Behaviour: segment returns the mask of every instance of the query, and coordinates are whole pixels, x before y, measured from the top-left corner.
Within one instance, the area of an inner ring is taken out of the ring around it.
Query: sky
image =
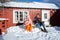
[[[42,2],[53,3],[60,7],[60,0],[16,0],[14,1],[23,2]]]
[[[38,2],[42,2],[44,0],[15,0],[18,1],[27,2],[31,2],[35,1]]]
[[[60,9],[60,0],[10,0],[12,1],[23,2],[41,2],[52,3],[56,4]]]
[[[17,1],[28,2],[34,2],[32,1],[41,2],[60,2],[60,0],[14,0]]]

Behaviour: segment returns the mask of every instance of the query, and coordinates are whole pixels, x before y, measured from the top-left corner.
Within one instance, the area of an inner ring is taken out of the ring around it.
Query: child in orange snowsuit
[[[25,22],[26,30],[30,32],[32,31],[32,22],[30,18],[31,17],[27,17],[25,20]]]

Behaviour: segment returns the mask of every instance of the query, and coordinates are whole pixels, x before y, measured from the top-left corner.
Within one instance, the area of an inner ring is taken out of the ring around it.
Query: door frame
[[[45,25],[49,25],[50,23],[50,10],[42,10],[42,21],[44,21]],[[47,13],[47,19],[44,18],[44,13]]]

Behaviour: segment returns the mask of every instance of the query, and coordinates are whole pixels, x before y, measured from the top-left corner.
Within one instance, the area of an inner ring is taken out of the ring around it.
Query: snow
[[[56,27],[46,27],[46,28],[48,32],[49,33],[43,32],[39,29],[38,28],[34,28],[32,32],[28,32],[26,31],[24,26],[20,25],[22,26],[17,26],[11,27],[7,29],[7,34],[4,34],[0,35],[0,40],[60,40],[60,27],[54,26]]]
[[[8,7],[18,7],[22,8],[20,7],[25,8],[41,8],[54,9],[59,9],[59,7],[52,3],[46,3],[34,2],[7,2],[3,4],[5,5],[3,6]]]

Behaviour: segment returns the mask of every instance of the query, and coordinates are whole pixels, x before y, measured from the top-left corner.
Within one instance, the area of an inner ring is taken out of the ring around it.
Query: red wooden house
[[[20,24],[23,23],[25,18],[26,18],[29,14],[32,20],[33,22],[33,20],[37,13],[38,14],[39,14],[42,22],[43,20],[45,23],[45,25],[55,25],[54,21],[55,23],[54,19],[55,20],[56,17],[53,18],[53,16],[55,13],[58,14],[56,13],[59,8],[57,8],[59,7],[52,3],[46,3],[32,2],[7,2],[2,5],[4,6],[3,11],[0,10],[0,28],[2,29],[3,32],[6,28],[13,26],[16,26],[19,22]],[[0,5],[1,6],[2,6],[1,2]],[[0,8],[1,10],[2,8]]]

